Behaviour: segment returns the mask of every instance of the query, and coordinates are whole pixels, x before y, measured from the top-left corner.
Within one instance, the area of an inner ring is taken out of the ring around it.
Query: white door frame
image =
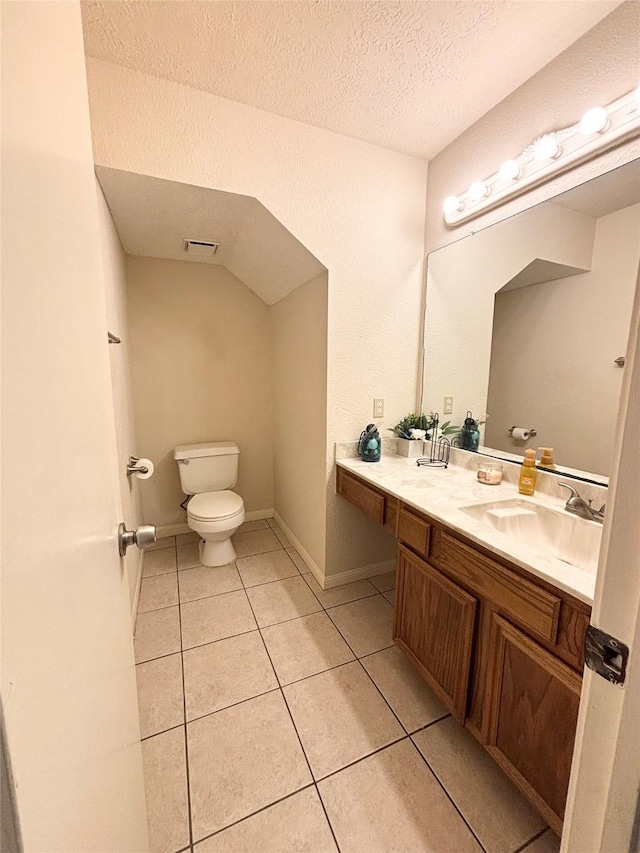
[[[586,667],[582,693],[561,853],[626,853],[638,849],[638,830],[640,779],[640,273],[639,269],[618,418],[613,467],[591,623],[626,644],[630,652],[625,685],[618,688]]]

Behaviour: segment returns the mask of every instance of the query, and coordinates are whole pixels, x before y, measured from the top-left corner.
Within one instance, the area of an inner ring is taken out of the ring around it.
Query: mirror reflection
[[[431,254],[428,260],[424,347],[423,411],[443,411],[444,397],[453,397],[453,423],[462,424],[469,409],[483,424],[479,451],[504,458],[521,458],[525,450],[553,447],[556,469],[586,475],[609,475],[623,370],[619,360],[624,358],[640,259],[640,161],[632,162],[508,220],[485,229]]]

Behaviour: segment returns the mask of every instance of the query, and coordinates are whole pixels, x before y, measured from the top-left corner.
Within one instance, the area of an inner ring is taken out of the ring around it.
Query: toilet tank
[[[232,488],[237,483],[237,476],[239,448],[233,441],[222,441],[179,446],[174,449],[174,459],[177,460],[182,490],[187,495],[198,494],[203,492],[218,491]]]

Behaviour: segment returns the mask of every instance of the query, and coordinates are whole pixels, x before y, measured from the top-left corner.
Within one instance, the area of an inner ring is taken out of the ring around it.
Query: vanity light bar
[[[548,133],[533,142],[515,159],[505,161],[497,172],[485,180],[474,182],[466,193],[446,198],[443,205],[445,222],[449,225],[458,225],[542,183],[551,177],[640,134],[640,87],[609,104],[606,108],[594,107],[586,112],[579,123],[568,128]]]

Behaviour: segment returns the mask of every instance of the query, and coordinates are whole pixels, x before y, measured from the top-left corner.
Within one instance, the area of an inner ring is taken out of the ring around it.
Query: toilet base
[[[232,562],[236,559],[236,553],[230,538],[219,541],[213,541],[201,540],[199,546],[199,553],[200,561],[203,565],[211,567],[222,566]]]

